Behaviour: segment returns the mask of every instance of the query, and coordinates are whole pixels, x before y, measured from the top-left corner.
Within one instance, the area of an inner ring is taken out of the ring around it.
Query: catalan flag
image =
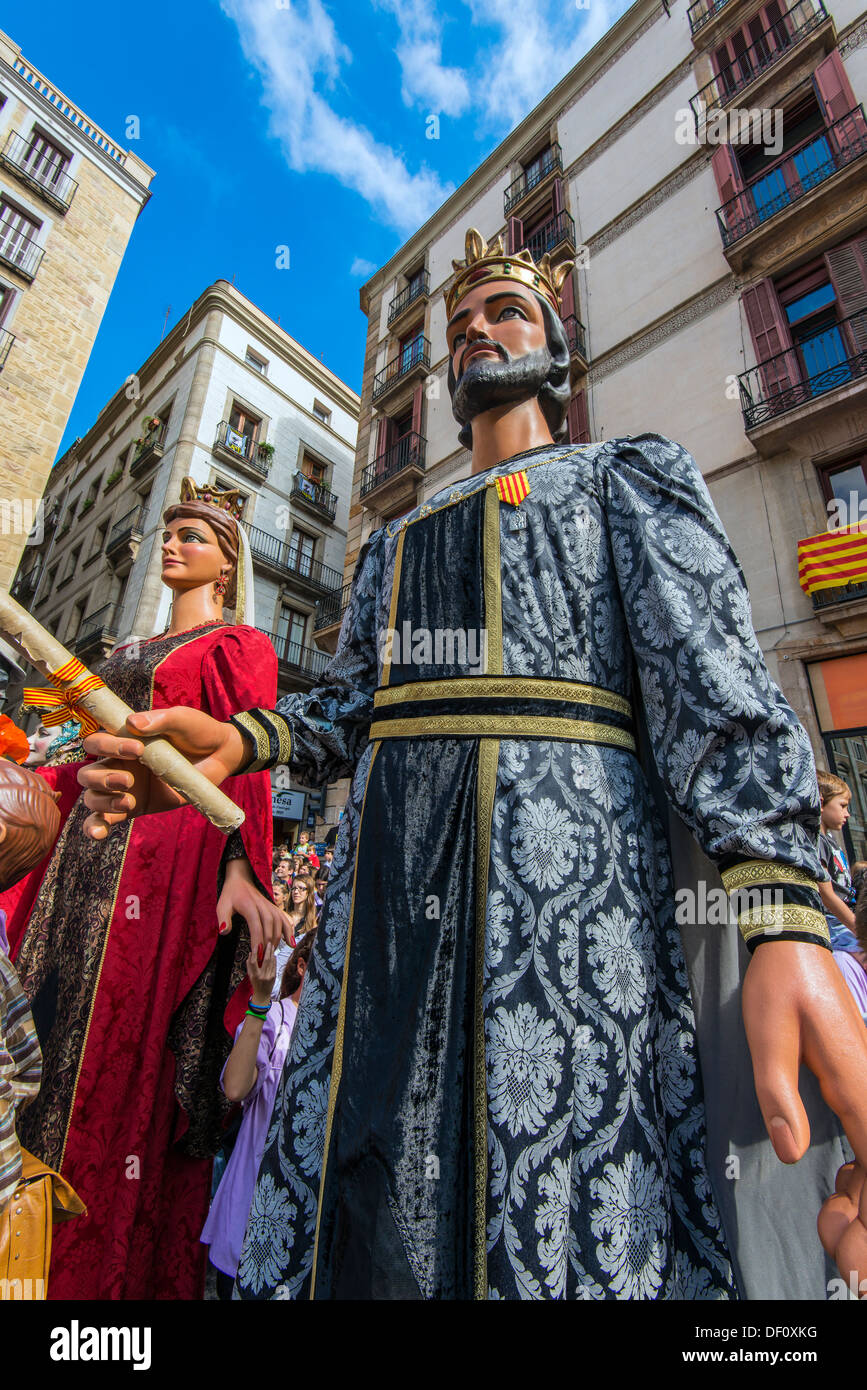
[[[825,531],[799,541],[798,546],[799,577],[800,585],[807,594],[823,589],[867,582],[867,530],[861,531],[857,524],[846,528]]]
[[[526,471],[522,471],[496,478],[496,487],[500,500],[518,507],[529,493],[531,489]]]

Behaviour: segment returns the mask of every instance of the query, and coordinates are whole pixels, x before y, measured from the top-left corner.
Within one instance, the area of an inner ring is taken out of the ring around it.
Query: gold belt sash
[[[416,702],[486,701],[486,708],[477,713],[455,712],[430,713],[417,717],[374,718],[369,733],[370,740],[458,736],[484,738],[537,738],[605,744],[635,752],[635,738],[630,730],[606,721],[530,712],[521,713],[492,711],[490,702],[498,700],[557,702],[594,706],[624,718],[631,718],[631,703],[619,693],[582,682],[493,675],[412,682],[379,688],[374,694],[374,710],[383,710]]]

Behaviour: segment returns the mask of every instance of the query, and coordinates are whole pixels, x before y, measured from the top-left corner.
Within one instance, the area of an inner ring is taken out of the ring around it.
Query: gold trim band
[[[808,876],[802,869],[790,864],[778,861],[760,860],[750,860],[739,864],[721,873],[722,882],[726,891],[730,893],[749,886],[776,882],[796,886],[817,888],[816,881]]]
[[[253,741],[255,749],[255,757],[244,766],[243,772],[256,772],[268,765],[270,761],[270,743],[266,732],[258,721],[245,711],[233,716],[233,722],[242,727],[245,734]]]
[[[486,1058],[483,1003],[487,900],[492,823],[500,745],[498,741],[487,740],[480,743],[478,759],[476,867],[474,1054],[474,1129],[475,1167],[474,1292],[476,1300],[486,1300],[488,1295],[487,1262],[487,1194],[488,1190]]]
[[[416,719],[410,718],[373,722],[368,735],[371,741],[394,738],[465,736],[516,739],[527,737],[606,744],[635,752],[635,741],[632,734],[615,726],[595,722],[554,717],[471,715],[467,716],[438,716]]]
[[[420,681],[378,689],[374,695],[374,709],[412,701],[429,700],[498,697],[520,699],[558,700],[574,703],[594,704],[629,717],[633,714],[630,702],[622,696],[604,688],[579,682],[496,675],[481,675],[448,679]]]
[[[487,634],[487,665],[491,674],[498,675],[503,672],[503,647],[500,530],[500,501],[492,478],[484,499],[483,550],[484,621]]]
[[[739,915],[737,924],[746,942],[759,935],[773,936],[784,931],[803,931],[819,936],[830,945],[830,935],[825,915],[819,911],[796,904],[781,904],[754,908]]]

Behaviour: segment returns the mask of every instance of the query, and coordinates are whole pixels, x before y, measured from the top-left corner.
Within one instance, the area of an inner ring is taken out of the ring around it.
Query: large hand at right
[[[101,759],[98,763],[84,765],[78,772],[78,782],[85,788],[84,803],[92,813],[84,822],[84,833],[97,840],[105,838],[111,828],[135,815],[163,811],[185,804],[184,800],[138,761],[145,746],[138,738],[98,731],[84,740],[85,752]],[[164,737],[216,786],[235,772],[247,761],[248,753],[243,738],[233,725],[219,722],[200,711],[185,706],[131,714],[126,725],[135,734]]]

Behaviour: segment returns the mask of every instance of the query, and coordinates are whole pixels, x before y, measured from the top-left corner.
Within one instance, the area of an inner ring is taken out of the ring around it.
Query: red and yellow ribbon
[[[512,474],[495,478],[496,488],[501,501],[517,506],[524,500],[531,490],[527,472],[523,470]]]
[[[104,682],[97,676],[89,672],[77,658],[72,657],[55,671],[48,673],[53,686],[40,688],[24,688],[21,705],[40,710],[42,722],[46,727],[52,727],[73,719],[79,722],[82,736],[87,736],[99,728],[98,722],[78,703],[82,697],[104,686]]]

